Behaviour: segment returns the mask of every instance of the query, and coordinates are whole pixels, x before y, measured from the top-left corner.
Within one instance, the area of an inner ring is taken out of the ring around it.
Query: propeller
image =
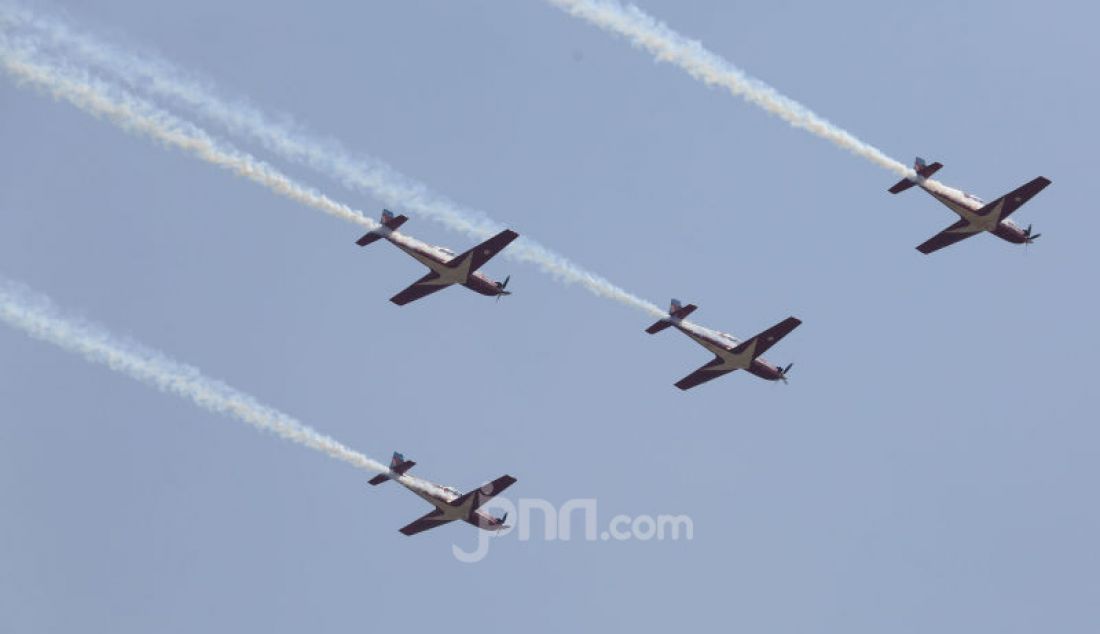
[[[1029,244],[1041,237],[1041,234],[1036,234],[1032,235],[1032,225],[1030,223],[1024,232],[1025,238],[1025,243]]]
[[[793,362],[788,364],[785,368],[779,368],[780,379],[786,384],[788,383],[787,374],[793,365]]]
[[[511,293],[505,290],[510,280],[510,275],[505,278],[504,282],[497,282],[495,283],[498,290],[499,291],[496,297],[498,302],[502,296],[506,295],[510,295]]]

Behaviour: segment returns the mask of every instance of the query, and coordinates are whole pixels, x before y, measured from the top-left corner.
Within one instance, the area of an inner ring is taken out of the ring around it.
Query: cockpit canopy
[[[984,200],[974,195],[967,192],[963,192],[964,197],[975,202],[980,203],[984,203]]]
[[[458,255],[454,251],[446,247],[436,246],[435,248],[441,252],[445,254],[454,257],[452,256]]]
[[[457,496],[461,495],[461,492],[454,488],[449,486],[443,486],[442,489]]]

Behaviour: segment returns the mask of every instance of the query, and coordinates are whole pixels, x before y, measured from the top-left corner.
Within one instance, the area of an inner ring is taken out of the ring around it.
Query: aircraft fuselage
[[[719,334],[715,334],[710,331],[692,326],[685,326],[682,320],[673,320],[673,326],[723,360],[723,365],[713,367],[714,370],[730,370],[743,369],[761,378],[772,381],[782,380],[783,376],[781,369],[761,357],[754,358],[756,341],[740,352],[734,352],[734,348],[741,342],[731,339],[727,339]]]
[[[1028,242],[1028,237],[1025,231],[1009,219],[1001,219],[1001,209],[998,207],[983,215],[976,213],[986,204],[982,201],[965,195],[959,196],[940,192],[927,187],[924,182],[919,182],[919,186],[958,215],[961,219],[966,221],[967,225],[958,229],[957,233],[977,233],[983,231],[987,231],[1009,242],[1020,244]]]
[[[432,282],[441,285],[460,284],[480,294],[487,296],[496,296],[502,294],[502,289],[492,280],[478,271],[470,271],[470,261],[469,257],[462,265],[453,268],[446,265],[449,260],[446,253],[433,249],[428,249],[412,244],[407,244],[403,241],[393,239],[390,234],[385,234],[386,239],[403,251],[429,268],[440,276]]]
[[[461,520],[482,529],[489,530],[500,530],[504,528],[503,522],[499,519],[472,507],[475,498],[471,496],[463,505],[455,506],[451,503],[461,495],[452,488],[406,474],[402,474],[390,477],[436,508],[442,515],[441,519],[452,520]]]

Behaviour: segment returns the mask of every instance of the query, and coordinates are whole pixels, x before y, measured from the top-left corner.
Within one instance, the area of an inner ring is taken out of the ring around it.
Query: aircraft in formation
[[[675,327],[697,343],[715,354],[714,359],[674,384],[683,391],[742,368],[763,379],[774,381],[778,380],[787,381],[787,375],[793,364],[782,367],[773,364],[761,358],[762,354],[802,323],[796,317],[789,317],[770,328],[744,341],[739,341],[730,334],[710,330],[683,320],[698,307],[693,304],[684,305],[672,298],[668,317],[661,319],[646,329],[648,334],[655,334],[671,326]]]
[[[481,529],[491,531],[499,531],[510,527],[505,524],[507,512],[499,519],[479,510],[481,506],[516,482],[514,477],[506,474],[467,493],[461,493],[456,489],[411,476],[406,473],[417,463],[405,459],[401,453],[394,451],[388,473],[378,475],[369,480],[370,484],[376,486],[390,480],[394,480],[431,504],[434,510],[398,530],[402,533],[410,536],[456,520],[461,520]]]
[[[405,240],[395,239],[394,235],[397,229],[409,219],[403,215],[396,216],[388,210],[383,210],[380,227],[365,234],[356,242],[360,246],[365,246],[384,238],[429,268],[429,273],[389,300],[401,306],[457,283],[483,295],[499,297],[512,294],[506,290],[510,275],[502,282],[493,281],[477,270],[519,236],[515,231],[504,230],[480,244],[459,255],[444,247],[433,247]]]
[[[396,232],[409,218],[383,209],[380,227],[370,231],[357,240],[358,245],[365,246],[384,238],[429,268],[429,273],[390,299],[396,305],[404,305],[454,284],[460,284],[483,295],[499,297],[511,294],[506,290],[510,276],[502,282],[495,282],[477,270],[518,237],[515,231],[505,230],[461,254],[394,236]],[[1024,230],[1007,218],[1052,182],[1042,176],[989,203],[967,193],[928,185],[928,179],[943,166],[938,162],[928,164],[919,156],[914,163],[915,176],[902,179],[888,190],[894,195],[917,185],[959,215],[960,220],[916,248],[926,255],[982,232],[988,232],[1010,242],[1029,244],[1038,238],[1030,225]],[[673,298],[667,315],[647,328],[646,332],[653,335],[673,326],[714,354],[714,359],[675,383],[680,390],[687,390],[741,368],[765,380],[786,382],[792,364],[782,367],[763,359],[762,355],[803,322],[793,316],[742,342],[729,334],[708,329],[684,320],[698,307],[693,304],[683,305]],[[375,486],[393,479],[432,505],[434,510],[399,529],[404,535],[413,535],[459,519],[488,532],[506,529],[507,514],[497,518],[478,509],[517,481],[508,474],[466,493],[406,474],[416,464],[395,451],[387,473],[375,476],[368,482]]]
[[[894,195],[917,185],[958,215],[960,220],[916,248],[926,255],[982,232],[989,232],[1007,241],[1020,244],[1030,244],[1041,236],[1032,232],[1032,227],[1022,228],[1007,218],[1052,182],[1040,176],[1011,192],[988,203],[968,193],[928,184],[930,177],[944,166],[938,162],[929,164],[918,156],[914,163],[915,174],[894,184],[888,191]],[[510,276],[502,282],[493,281],[477,270],[518,237],[517,232],[505,230],[460,255],[442,247],[434,247],[395,236],[397,229],[409,219],[383,209],[380,227],[370,231],[356,242],[362,247],[384,238],[429,268],[431,272],[390,299],[396,304],[404,305],[454,284],[460,284],[483,295],[499,297],[512,294],[506,290]],[[673,326],[716,355],[712,361],[674,384],[683,391],[739,369],[744,369],[766,380],[786,382],[788,373],[793,364],[781,367],[764,360],[761,355],[802,323],[798,318],[789,317],[754,337],[741,341],[726,333],[714,331],[683,320],[698,307],[692,304],[685,306],[673,298],[668,315],[647,328],[646,332],[654,334]],[[452,516],[438,509],[445,508],[437,505],[440,518]],[[405,473],[392,465],[391,470],[399,476]],[[434,504],[447,500],[424,497]],[[401,459],[398,466],[412,467]],[[433,513],[417,522],[428,522]],[[380,475],[377,483],[389,478]]]
[[[960,220],[915,248],[924,254],[928,254],[982,232],[989,232],[1009,242],[1028,245],[1038,238],[1039,234],[1032,234],[1031,224],[1024,230],[1007,217],[1050,184],[1050,179],[1040,176],[1011,192],[989,203],[965,192],[953,193],[927,187],[927,180],[943,166],[938,161],[928,165],[922,158],[916,157],[914,166],[916,176],[902,179],[887,190],[894,195],[917,185],[960,216]]]

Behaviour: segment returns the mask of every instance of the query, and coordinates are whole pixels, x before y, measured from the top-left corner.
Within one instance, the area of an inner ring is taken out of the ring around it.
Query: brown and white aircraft
[[[674,384],[683,391],[739,369],[744,369],[757,376],[767,380],[787,382],[787,373],[794,364],[789,364],[784,368],[764,360],[761,355],[800,324],[800,319],[789,317],[759,334],[742,342],[727,333],[717,332],[684,321],[685,317],[698,308],[694,304],[682,305],[678,300],[672,299],[668,317],[658,321],[645,330],[650,334],[656,334],[672,325],[702,346],[715,354],[713,360]]]
[[[396,230],[409,219],[405,215],[394,216],[392,212],[384,210],[382,214],[382,226],[369,232],[356,241],[358,245],[365,246],[384,238],[429,268],[430,272],[410,286],[389,300],[398,305],[404,305],[454,284],[460,284],[483,295],[500,297],[512,294],[506,290],[510,276],[502,282],[495,282],[477,270],[519,236],[515,231],[505,230],[463,253],[458,255],[446,248],[430,246],[397,234]]]
[[[411,476],[405,473],[417,463],[405,460],[402,454],[394,452],[388,473],[377,475],[368,482],[372,485],[378,485],[389,480],[394,480],[434,506],[434,510],[400,529],[401,534],[412,535],[457,520],[461,520],[484,530],[497,531],[509,528],[506,524],[507,513],[498,519],[478,509],[517,481],[507,474],[464,494],[455,489]]]
[[[922,158],[916,157],[914,166],[915,176],[901,180],[889,189],[889,193],[898,194],[916,184],[960,216],[960,220],[915,248],[924,254],[928,254],[982,232],[989,232],[1009,242],[1020,244],[1030,244],[1040,236],[1032,233],[1031,224],[1024,230],[1007,217],[1050,184],[1051,180],[1040,176],[1015,190],[989,203],[967,193],[941,187],[931,187],[927,184],[928,178],[943,166],[938,161],[928,165]]]

